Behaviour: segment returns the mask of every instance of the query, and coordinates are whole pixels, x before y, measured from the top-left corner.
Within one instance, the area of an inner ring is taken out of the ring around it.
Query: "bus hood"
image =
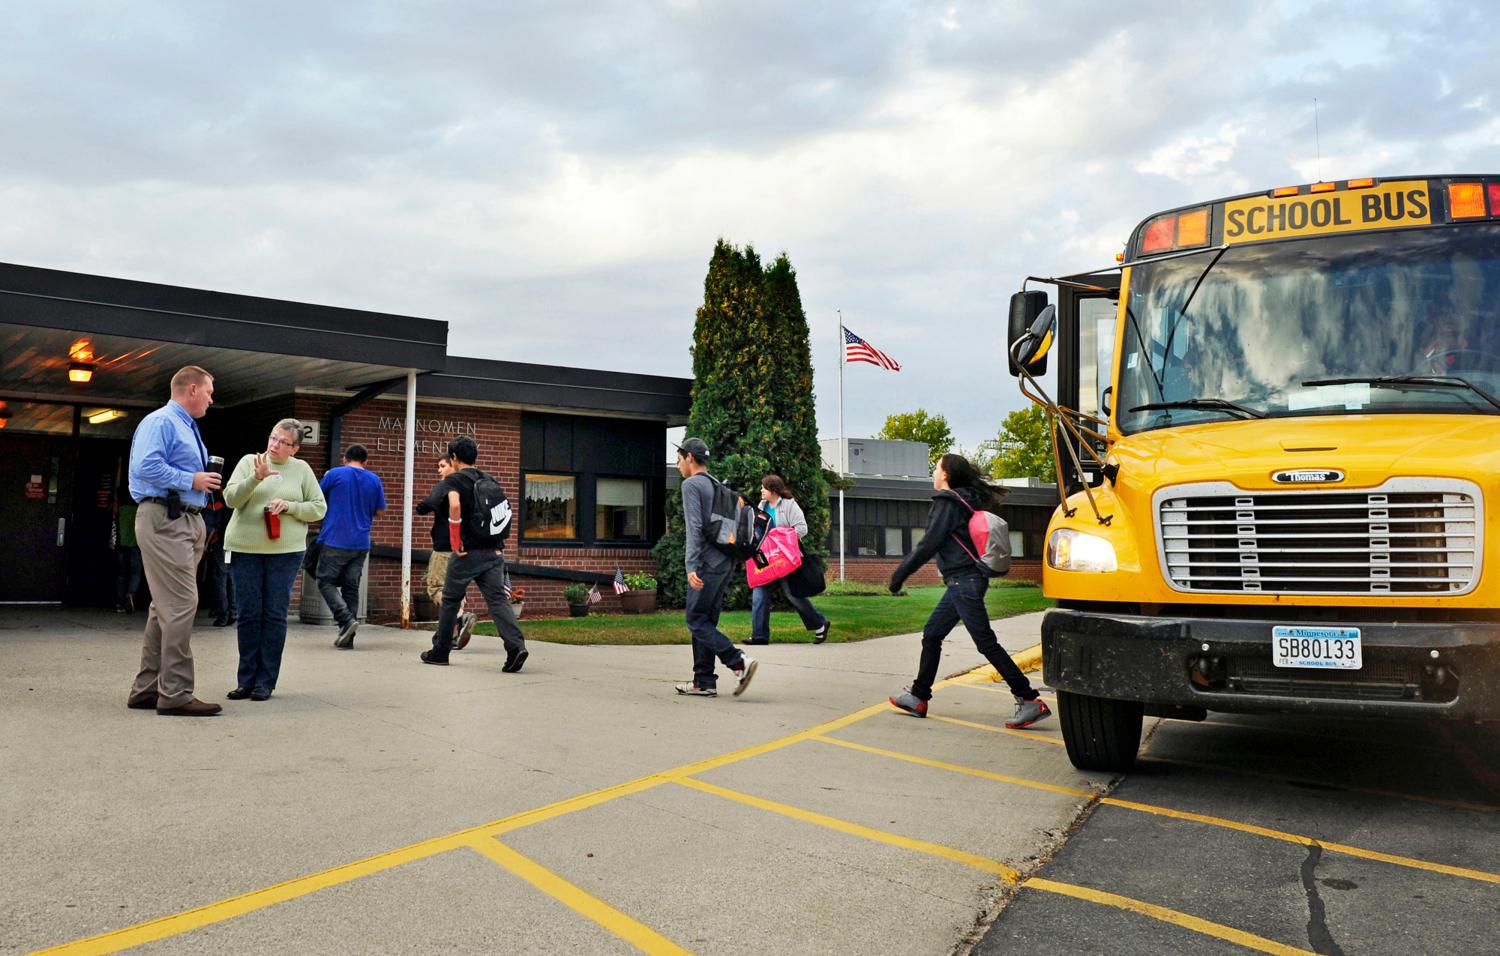
[[[1500,415],[1369,415],[1228,421],[1154,430],[1122,437],[1113,446],[1109,457],[1119,464],[1118,481],[1123,485],[1155,487],[1198,481],[1229,481],[1246,490],[1289,489],[1299,485],[1273,479],[1278,472],[1340,472],[1341,478],[1301,485],[1305,487],[1373,487],[1394,476],[1429,476],[1466,478],[1486,487],[1500,468]]]

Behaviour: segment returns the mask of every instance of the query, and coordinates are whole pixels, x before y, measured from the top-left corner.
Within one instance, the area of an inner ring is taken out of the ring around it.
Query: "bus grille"
[[[1169,584],[1179,591],[1210,593],[1265,593],[1315,595],[1459,595],[1477,586],[1482,550],[1482,502],[1478,487],[1471,482],[1446,479],[1393,478],[1375,490],[1245,492],[1225,482],[1168,487],[1155,493],[1159,557]]]

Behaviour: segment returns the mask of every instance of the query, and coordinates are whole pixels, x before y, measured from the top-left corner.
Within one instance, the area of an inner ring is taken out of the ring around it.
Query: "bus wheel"
[[[1143,721],[1143,705],[1139,702],[1115,700],[1057,691],[1060,726],[1069,758],[1076,769],[1125,773],[1133,767],[1139,746]]]

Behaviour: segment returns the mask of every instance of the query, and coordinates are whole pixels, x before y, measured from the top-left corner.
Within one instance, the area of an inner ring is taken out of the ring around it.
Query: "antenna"
[[[1315,138],[1317,161],[1317,180],[1322,183],[1323,179],[1321,172],[1321,149],[1319,119],[1318,101],[1316,97],[1313,99],[1314,109],[1315,131]]]

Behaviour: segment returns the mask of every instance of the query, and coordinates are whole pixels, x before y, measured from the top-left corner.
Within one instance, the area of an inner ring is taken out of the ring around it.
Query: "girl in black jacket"
[[[984,481],[975,467],[962,456],[949,453],[940,457],[933,474],[934,495],[923,540],[894,571],[888,587],[897,594],[907,578],[934,556],[947,589],[924,625],[921,656],[916,678],[907,692],[889,698],[894,706],[914,716],[925,717],[940,662],[942,641],[962,620],[977,648],[1009,684],[1018,709],[1005,725],[1014,729],[1025,728],[1049,715],[1051,711],[995,637],[984,602],[989,578],[977,565],[977,552],[968,534],[968,523],[974,511],[998,511],[999,497]]]

